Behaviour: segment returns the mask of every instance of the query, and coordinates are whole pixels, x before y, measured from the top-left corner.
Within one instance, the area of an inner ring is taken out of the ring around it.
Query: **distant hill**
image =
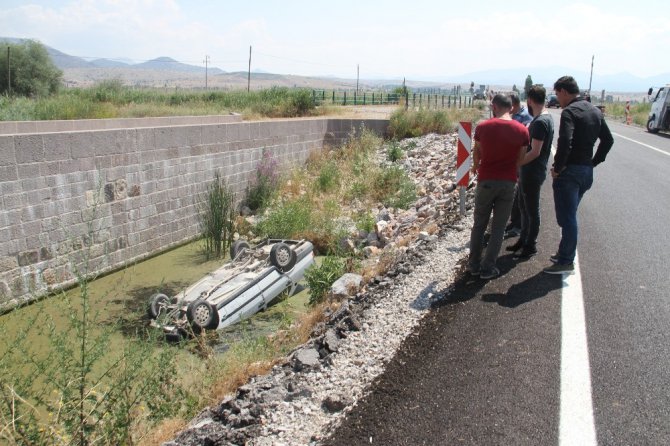
[[[132,68],[158,70],[165,70],[182,72],[201,73],[205,74],[206,68],[203,66],[197,66],[181,63],[169,57],[158,57],[160,58],[153,59],[149,61],[137,64],[131,65]],[[207,71],[212,74],[220,74],[225,71],[215,67],[209,67]]]
[[[126,68],[132,66],[130,64],[116,60],[106,59],[97,59],[90,61],[90,64],[95,67],[102,68]]]

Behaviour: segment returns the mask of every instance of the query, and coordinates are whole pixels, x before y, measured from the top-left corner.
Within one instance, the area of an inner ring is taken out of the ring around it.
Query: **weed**
[[[376,221],[374,217],[370,211],[366,211],[359,214],[356,222],[356,226],[358,230],[364,231],[369,233],[375,230],[375,225]]]
[[[389,145],[387,149],[387,159],[392,162],[396,162],[404,157],[404,153],[397,141],[392,141]]]
[[[377,201],[381,201],[385,206],[406,209],[416,200],[416,186],[401,167],[397,166],[391,166],[380,170],[374,178],[374,197]]]
[[[312,266],[305,274],[305,278],[310,289],[309,305],[315,305],[322,302],[327,295],[332,285],[345,271],[346,262],[341,258],[334,256],[326,256],[323,260],[320,266]]]
[[[327,192],[332,191],[335,187],[339,186],[340,178],[340,172],[338,166],[335,162],[331,160],[322,165],[316,182],[318,189],[322,192]]]

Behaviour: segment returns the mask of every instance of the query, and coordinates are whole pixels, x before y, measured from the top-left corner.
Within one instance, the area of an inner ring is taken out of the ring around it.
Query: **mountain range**
[[[527,76],[530,75],[533,83],[541,83],[551,89],[553,82],[561,76],[568,74],[573,76],[583,90],[589,89],[590,73],[585,71],[577,71],[558,66],[548,67],[523,67],[511,69],[494,69],[449,76],[419,77],[406,81],[409,87],[450,88],[456,84],[468,85],[471,83],[489,85],[493,88],[510,89],[515,85],[522,90]],[[140,63],[133,63],[128,58],[111,59],[105,58],[90,60],[64,53],[54,48],[44,45],[55,65],[65,71],[66,75],[71,74],[81,77],[83,72],[90,72],[88,78],[103,79],[108,69],[110,75],[118,76],[124,72],[155,72],[156,77],[161,77],[160,73],[170,72],[174,75],[204,75],[206,70],[205,66],[199,66],[182,63],[169,57],[160,57]],[[646,92],[649,87],[656,87],[670,83],[670,72],[644,78],[624,72],[616,74],[599,74],[596,63],[591,83],[591,90],[594,95],[603,90],[610,92]],[[286,82],[286,77],[308,79],[321,79],[326,83],[355,84],[356,79],[340,79],[329,76],[313,76],[309,78],[296,75],[273,74],[263,70],[256,70],[252,73],[270,83],[273,77]],[[401,78],[387,79],[361,80],[366,86],[396,86],[402,84]],[[228,75],[234,78],[241,77],[241,73],[229,73],[219,68],[209,66],[206,71],[214,80],[217,75]],[[26,39],[0,37],[0,41],[19,43]]]

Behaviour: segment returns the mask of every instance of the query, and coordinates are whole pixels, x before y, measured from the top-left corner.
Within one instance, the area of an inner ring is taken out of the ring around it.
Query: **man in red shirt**
[[[511,212],[518,169],[525,155],[529,141],[529,133],[525,126],[512,119],[510,113],[512,106],[510,98],[500,93],[493,97],[491,104],[493,117],[478,125],[475,130],[472,171],[478,173],[478,182],[475,194],[474,224],[471,232],[469,266],[469,270],[472,275],[480,275],[482,279],[491,279],[501,274],[495,264],[501,247],[506,223]],[[482,259],[484,234],[493,211],[491,236]]]

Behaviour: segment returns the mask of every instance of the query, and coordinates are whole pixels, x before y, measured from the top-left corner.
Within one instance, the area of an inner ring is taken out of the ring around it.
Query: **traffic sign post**
[[[460,211],[461,215],[465,215],[465,191],[469,184],[469,173],[472,163],[470,155],[471,151],[471,140],[472,122],[460,122],[458,129],[458,142],[457,161],[456,182],[459,187],[460,205]]]

